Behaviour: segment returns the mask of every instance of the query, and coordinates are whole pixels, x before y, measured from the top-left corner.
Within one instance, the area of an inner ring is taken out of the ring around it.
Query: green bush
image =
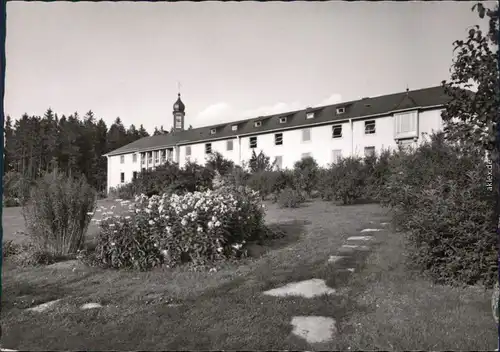
[[[214,191],[199,192],[148,197],[144,196],[138,197],[130,209],[130,215],[117,217],[110,215],[101,222],[101,231],[98,236],[95,257],[98,262],[108,267],[119,268],[131,268],[146,270],[163,264],[170,267],[186,263],[197,265],[204,265],[217,261],[243,256],[245,244],[270,235],[264,223],[264,211],[257,193],[248,189],[227,186]]]
[[[32,189],[30,200],[23,207],[23,214],[28,232],[32,238],[33,242],[42,252],[52,256],[62,256],[75,253],[81,248],[84,242],[84,237],[96,206],[96,194],[83,177],[75,179],[66,176],[56,170],[40,178]]]
[[[22,175],[21,173],[13,171],[9,171],[4,175],[3,179],[4,193],[3,192],[4,200],[4,206],[8,207],[15,206],[19,206],[26,202],[29,198],[30,193],[30,189],[33,184],[32,180]]]
[[[374,154],[364,158],[363,161],[363,171],[365,179],[365,187],[363,197],[372,200],[378,200],[381,192],[384,186],[387,182],[391,173],[390,166],[390,162],[392,154],[390,150],[384,150],[380,155]]]
[[[276,171],[259,171],[250,175],[248,179],[246,185],[253,190],[257,191],[262,198],[266,200],[269,195],[277,190],[276,186],[277,186],[281,176],[280,172]]]
[[[296,208],[300,206],[305,200],[305,197],[300,193],[302,192],[289,188],[285,189],[279,193],[278,199],[278,203],[281,208]]]
[[[16,255],[20,252],[21,248],[19,244],[14,243],[11,239],[7,241],[3,241],[2,248],[2,257],[5,258],[12,257],[10,256]]]
[[[414,153],[398,152],[391,161],[391,174],[385,188],[383,204],[392,208],[393,220],[401,229],[409,232],[410,263],[418,268],[438,283],[458,283],[471,284],[482,283],[489,287],[497,278],[497,237],[492,227],[494,200],[491,193],[486,187],[487,168],[483,152],[472,147],[462,150],[445,142],[441,134],[431,136],[431,141],[420,146]]]
[[[6,207],[17,207],[21,205],[21,202],[19,198],[5,197],[4,196],[3,202],[3,206]]]
[[[119,186],[115,188],[111,188],[109,193],[109,197],[113,199],[122,199],[129,200],[133,199],[136,195],[140,194],[139,188],[136,182],[130,182],[130,183]]]
[[[296,186],[301,190],[306,192],[307,196],[311,194],[312,190],[316,188],[318,183],[319,169],[317,162],[311,157],[307,157],[295,162],[293,172]]]
[[[270,171],[273,169],[273,165],[270,161],[270,157],[266,156],[261,150],[258,155],[253,149],[252,155],[249,161],[248,162],[248,168],[251,174],[266,171]]]
[[[223,155],[217,152],[213,152],[209,157],[206,162],[205,167],[206,167],[213,172],[218,172],[222,176],[224,176],[231,173],[235,165],[233,161],[224,158]]]
[[[334,165],[330,165],[329,167],[325,168],[321,168],[318,173],[318,184],[317,188],[319,195],[321,199],[327,201],[331,201],[335,199],[335,194],[334,190],[335,188],[334,175],[333,171]]]
[[[322,198],[327,200],[332,199],[337,201],[341,201],[344,205],[351,204],[356,200],[360,199],[364,195],[366,179],[364,169],[364,165],[361,158],[357,157],[347,157],[339,160],[337,164],[332,164],[329,169],[321,172],[321,180],[320,193]]]
[[[208,190],[212,188],[212,182],[215,175],[214,171],[208,168],[198,164],[189,162],[181,169],[180,176],[177,180],[174,185],[167,189],[172,192],[180,193],[187,192],[204,191]]]

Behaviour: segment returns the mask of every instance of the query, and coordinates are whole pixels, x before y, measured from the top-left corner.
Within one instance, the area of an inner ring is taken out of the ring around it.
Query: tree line
[[[126,128],[118,116],[108,129],[103,119],[98,119],[91,110],[82,117],[76,112],[68,116],[63,115],[59,116],[49,108],[43,116],[31,116],[24,114],[21,118],[14,121],[10,116],[6,116],[4,131],[5,142],[4,157],[4,173],[14,172],[28,180],[35,180],[46,172],[50,172],[56,168],[68,174],[77,175],[83,174],[94,188],[99,191],[106,190],[107,161],[103,154],[150,135],[141,124],[138,128],[133,124]],[[161,128],[155,128],[153,135],[169,133]]]

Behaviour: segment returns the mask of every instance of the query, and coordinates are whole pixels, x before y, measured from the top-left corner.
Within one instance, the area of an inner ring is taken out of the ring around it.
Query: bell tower
[[[176,102],[174,103],[173,108],[173,131],[175,132],[182,131],[184,130],[185,118],[185,106],[183,102],[181,100],[180,93],[178,93],[178,98]]]

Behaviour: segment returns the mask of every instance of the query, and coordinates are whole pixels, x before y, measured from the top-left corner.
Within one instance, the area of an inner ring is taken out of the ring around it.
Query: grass
[[[327,264],[327,260],[347,239],[367,227],[377,227],[380,222],[388,221],[385,211],[375,204],[340,207],[324,202],[312,202],[306,207],[295,209],[281,209],[269,204],[267,221],[278,225],[288,233],[285,239],[252,248],[254,256],[235,264],[226,264],[215,272],[190,272],[182,268],[171,270],[160,269],[144,273],[88,268],[74,261],[36,268],[18,268],[8,262],[4,264],[2,311],[3,328],[2,347],[26,350],[94,349],[105,350],[168,350],[262,349],[301,350],[395,350],[410,349],[489,350],[496,348],[497,335],[490,307],[491,292],[472,287],[462,289],[433,285],[404,269],[403,235],[390,230],[376,233],[377,242],[371,254],[359,253],[342,266],[357,268],[354,274],[338,270],[340,266]],[[332,343],[310,346],[292,335],[290,321],[295,315],[319,315],[333,317],[338,321],[339,335]],[[312,278],[324,279],[329,286],[339,290],[339,295],[317,297],[312,299],[267,297],[262,295],[263,291],[291,282]],[[29,313],[24,308],[59,298],[61,302],[55,310],[42,314]],[[81,312],[77,307],[86,302],[100,302],[105,308]],[[13,230],[19,225],[9,225],[14,218],[12,212],[5,215],[3,228]],[[98,229],[89,228],[90,239]]]

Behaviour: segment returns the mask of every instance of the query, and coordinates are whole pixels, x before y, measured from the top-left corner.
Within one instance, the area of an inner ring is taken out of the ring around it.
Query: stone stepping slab
[[[336,293],[336,290],[327,286],[324,280],[318,279],[311,279],[305,281],[290,283],[284,286],[266,291],[262,294],[266,295],[278,297],[299,296],[307,298],[311,298],[327,294],[327,295]]]
[[[347,237],[347,241],[369,241],[374,239],[374,237],[372,236],[352,236],[348,238]]]
[[[80,308],[82,310],[87,310],[91,309],[102,308],[102,305],[98,303],[85,303],[87,304],[83,304]]]
[[[329,263],[333,264],[338,262],[346,258],[345,256],[339,256],[331,255],[328,260],[328,264]]]
[[[332,318],[320,316],[297,316],[292,318],[291,324],[293,327],[292,333],[297,336],[304,339],[309,343],[322,343],[332,341],[337,334],[336,321]]]
[[[55,305],[61,301],[61,299],[57,299],[59,300],[55,300],[51,301],[38,305],[34,307],[28,308],[27,311],[35,312],[37,313],[41,313],[49,310],[55,306]]]
[[[342,254],[351,254],[355,252],[356,251],[368,251],[371,249],[367,246],[349,245],[344,245],[339,249],[339,253]]]
[[[381,229],[374,229],[369,228],[361,230],[361,233],[370,232],[378,232],[383,230]]]

